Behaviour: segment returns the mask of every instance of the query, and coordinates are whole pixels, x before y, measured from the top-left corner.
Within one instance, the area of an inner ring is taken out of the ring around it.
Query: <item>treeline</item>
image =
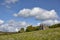
[[[40,30],[45,30],[51,28],[55,28],[60,27],[60,24],[56,24],[49,26],[42,24],[39,25],[41,26],[33,26],[31,25],[26,28],[26,30],[23,29],[25,28],[21,28],[18,32],[20,33],[24,32],[28,32]]]
[[[25,31],[24,28],[22,28],[17,32],[28,32],[35,31],[40,29],[39,26],[35,26],[35,27],[31,25],[27,27]]]
[[[60,27],[60,22],[59,24],[55,24],[51,26],[48,27],[50,28],[55,28]]]
[[[17,32],[0,32],[0,35],[8,35],[6,34],[10,35],[8,34],[14,34],[19,33],[28,32],[40,30],[48,30],[50,28],[55,28],[60,27],[60,22],[59,24],[55,24],[50,26],[44,25],[46,24],[41,24],[38,26],[33,26],[31,25],[26,28],[27,29],[22,28]]]

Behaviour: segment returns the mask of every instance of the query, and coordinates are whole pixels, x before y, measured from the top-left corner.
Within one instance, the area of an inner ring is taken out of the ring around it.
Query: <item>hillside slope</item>
[[[54,29],[44,30],[43,30],[31,32],[20,33],[8,35],[0,35],[0,40],[60,40],[60,28],[52,28]]]

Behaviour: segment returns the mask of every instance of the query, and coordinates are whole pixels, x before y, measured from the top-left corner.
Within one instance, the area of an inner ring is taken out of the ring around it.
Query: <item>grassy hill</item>
[[[60,28],[51,28],[53,29],[43,30],[36,31],[30,32],[20,33],[14,34],[4,35],[0,35],[0,40],[60,40]]]

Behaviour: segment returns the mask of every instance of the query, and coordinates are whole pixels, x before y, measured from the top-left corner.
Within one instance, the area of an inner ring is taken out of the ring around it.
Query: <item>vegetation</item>
[[[41,29],[39,27],[41,26],[36,26],[34,27],[31,25],[27,27],[26,32],[35,31]]]
[[[49,28],[55,28],[60,27],[60,24],[56,24],[49,26]]]
[[[60,28],[51,28],[53,29],[43,30],[42,30],[31,32],[20,33],[7,35],[0,35],[0,40],[60,40]]]
[[[17,31],[20,33],[25,32],[23,27],[22,29],[21,27],[21,30]]]
[[[36,29],[33,27],[31,26],[33,25],[29,26],[28,26],[26,30],[26,32],[33,31]]]
[[[55,28],[60,27],[60,24],[55,24],[50,26],[46,26],[45,24],[45,27],[42,23],[40,26],[35,26],[35,27],[31,25],[26,28],[26,32],[29,32],[39,30],[45,30],[51,28]],[[18,31],[20,32],[24,32],[24,28],[21,28],[22,29]]]
[[[22,29],[17,32],[18,33],[14,32],[16,33],[12,32],[8,33],[10,32],[1,32],[0,35],[0,40],[60,40],[60,24],[54,24],[56,25],[47,26],[51,29],[45,30],[40,30],[41,28],[41,26],[36,26],[34,27],[31,25],[27,27],[26,31],[25,33],[24,28],[20,28]],[[36,31],[37,30],[39,31]],[[32,32],[31,33],[31,31],[32,31]]]

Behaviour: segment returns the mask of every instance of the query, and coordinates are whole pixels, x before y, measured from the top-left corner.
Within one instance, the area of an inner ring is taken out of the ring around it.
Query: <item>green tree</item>
[[[25,32],[24,29],[25,28],[21,28],[18,32],[23,33],[21,32]]]
[[[31,25],[26,28],[26,32],[33,31],[35,31],[35,27],[34,27]]]
[[[36,30],[40,30],[40,26],[36,26],[35,29]]]
[[[60,24],[56,24],[49,26],[49,28],[55,28],[60,27]]]

